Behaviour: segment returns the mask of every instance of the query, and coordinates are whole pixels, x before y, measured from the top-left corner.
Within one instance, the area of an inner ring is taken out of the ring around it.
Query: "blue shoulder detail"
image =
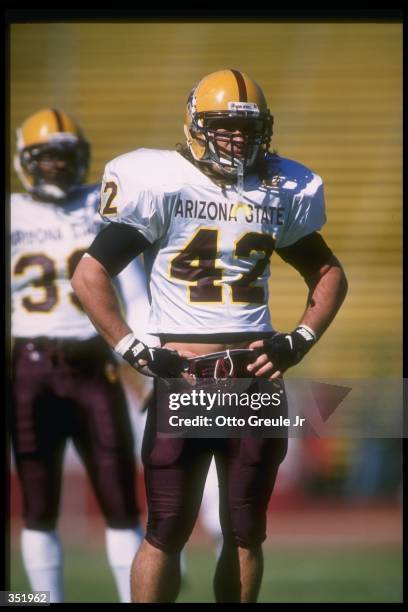
[[[277,184],[275,185],[281,189],[287,189],[291,191],[298,191],[304,189],[309,182],[316,176],[312,170],[297,161],[275,155],[270,155],[267,160],[267,168],[268,180],[272,185]]]

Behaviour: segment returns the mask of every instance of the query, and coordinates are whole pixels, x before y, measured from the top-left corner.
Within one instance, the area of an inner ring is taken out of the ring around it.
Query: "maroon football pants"
[[[132,528],[138,521],[139,510],[136,502],[134,481],[135,469],[132,432],[124,393],[117,378],[116,365],[109,348],[99,336],[86,341],[55,340],[44,338],[16,339],[12,359],[12,402],[10,422],[14,455],[23,497],[23,518],[27,529],[52,530],[56,526],[60,498],[64,451],[67,440],[71,438],[82,460],[107,524],[113,528]]]
[[[147,541],[157,548],[169,553],[180,551],[188,540],[198,516],[208,469],[213,455],[216,462],[220,494],[220,522],[225,542],[244,548],[251,548],[263,542],[266,537],[266,511],[273,489],[278,469],[287,452],[287,437],[268,438],[256,437],[232,438],[197,438],[163,437],[157,434],[157,404],[152,403],[149,408],[142,450],[148,508]]]

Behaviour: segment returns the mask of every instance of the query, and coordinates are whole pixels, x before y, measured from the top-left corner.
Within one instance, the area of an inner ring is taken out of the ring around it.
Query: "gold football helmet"
[[[270,145],[272,134],[273,118],[268,108],[262,89],[250,76],[237,70],[231,69],[214,72],[204,77],[191,91],[187,103],[186,122],[184,127],[188,148],[196,161],[206,163],[215,163],[226,175],[237,175],[237,168],[249,168],[254,165],[261,155],[266,153]],[[235,130],[241,131],[241,144],[236,143]],[[223,135],[220,140],[220,127]],[[222,142],[228,144],[223,146]]]
[[[77,122],[62,110],[50,108],[38,112],[28,117],[17,131],[17,150],[14,160],[14,167],[23,185],[30,193],[46,199],[59,200],[66,198],[68,194],[84,182],[89,164],[90,148]],[[53,176],[42,171],[39,163],[44,156],[54,157],[64,160],[63,170],[55,172]]]

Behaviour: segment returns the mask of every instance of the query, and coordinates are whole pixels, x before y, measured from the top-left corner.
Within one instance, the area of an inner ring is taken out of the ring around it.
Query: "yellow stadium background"
[[[263,87],[275,118],[274,146],[281,155],[299,160],[323,176],[325,182],[328,223],[322,234],[343,263],[349,279],[349,294],[343,309],[321,342],[296,370],[296,376],[355,378],[376,376],[391,377],[401,376],[402,316],[401,253],[402,25],[397,23],[54,23],[12,24],[10,34],[10,149],[14,153],[16,127],[30,114],[46,106],[58,106],[77,116],[93,147],[90,181],[99,181],[105,163],[112,157],[138,147],[172,148],[183,136],[184,107],[191,87],[207,73],[222,68],[238,68],[251,74]],[[276,329],[289,330],[296,324],[305,303],[306,293],[302,279],[274,255],[270,288],[273,319]],[[20,190],[17,178],[12,174],[11,190]]]

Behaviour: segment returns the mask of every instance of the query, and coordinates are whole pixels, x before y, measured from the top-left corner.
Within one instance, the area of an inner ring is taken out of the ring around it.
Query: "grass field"
[[[305,549],[277,549],[273,552],[268,549],[265,554],[265,571],[259,602],[359,602],[402,602],[402,560],[400,547],[392,546],[368,547]],[[103,550],[88,550],[77,547],[65,551],[65,579],[66,601],[75,603],[84,602],[117,602],[115,587]],[[207,548],[191,546],[187,554],[187,577],[177,602],[214,602],[211,583],[214,565],[214,554]],[[29,591],[19,553],[15,550],[11,553],[11,590]]]

